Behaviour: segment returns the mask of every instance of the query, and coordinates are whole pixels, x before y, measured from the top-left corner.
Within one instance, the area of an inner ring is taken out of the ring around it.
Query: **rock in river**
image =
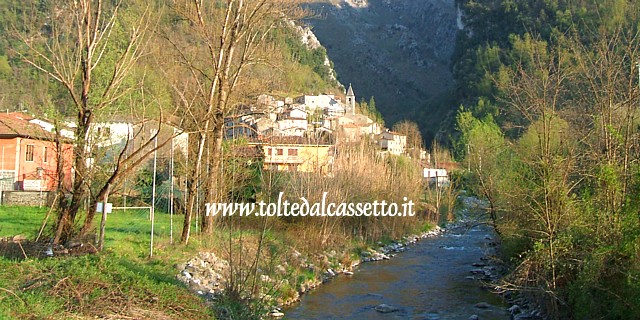
[[[389,313],[394,312],[399,310],[399,308],[385,304],[380,304],[374,308],[377,312],[384,313]]]

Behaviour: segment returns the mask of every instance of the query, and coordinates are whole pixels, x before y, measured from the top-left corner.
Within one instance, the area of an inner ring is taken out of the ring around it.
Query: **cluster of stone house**
[[[356,142],[366,138],[380,146],[380,152],[384,154],[401,155],[406,153],[406,136],[386,129],[381,125],[363,114],[356,112],[356,102],[353,90],[350,84],[343,100],[334,94],[304,95],[295,99],[287,98],[282,100],[266,95],[259,96],[255,104],[240,107],[231,115],[225,118],[225,139],[248,139],[249,143],[260,146],[265,156],[264,161],[266,169],[309,172],[314,171],[326,172],[330,170],[334,155],[336,143],[345,143]]]
[[[226,139],[246,139],[255,154],[263,159],[265,170],[330,173],[336,152],[336,144],[356,143],[366,138],[368,142],[378,144],[381,155],[402,155],[407,153],[406,136],[389,130],[365,115],[356,112],[356,102],[352,87],[350,85],[343,99],[332,94],[304,95],[295,99],[289,98],[282,100],[266,95],[259,96],[255,104],[238,108],[235,113],[225,118],[224,134]],[[70,121],[60,131],[60,137],[54,136],[54,123],[19,112],[0,113],[0,190],[53,191],[61,184],[68,190],[72,182],[72,173],[74,126]],[[188,134],[178,127],[147,120],[138,121],[111,119],[105,122],[96,122],[91,125],[87,140],[87,152],[92,155],[87,160],[87,166],[114,164],[118,153],[126,145],[132,150],[136,150],[158,130],[159,141],[172,141],[158,150],[159,157],[166,157],[172,152],[181,152],[186,158],[188,150]],[[58,174],[58,159],[63,159],[63,175]],[[420,151],[420,157],[426,157],[426,151]],[[63,153],[59,158],[57,152]]]

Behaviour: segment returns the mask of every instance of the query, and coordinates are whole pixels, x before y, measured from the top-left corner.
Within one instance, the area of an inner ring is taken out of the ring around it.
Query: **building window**
[[[298,149],[288,149],[288,156],[298,156]]]
[[[29,144],[31,145],[26,145],[26,161],[33,161],[34,159],[34,145]]]
[[[272,154],[272,148],[267,148],[267,153],[270,157]]]
[[[278,148],[277,147],[276,152],[278,156],[282,156],[284,153],[282,148]]]
[[[43,162],[46,163],[48,162],[48,147],[44,147],[43,152]]]

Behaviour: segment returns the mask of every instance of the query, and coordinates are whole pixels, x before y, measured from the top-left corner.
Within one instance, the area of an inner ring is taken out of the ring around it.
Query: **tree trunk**
[[[91,118],[88,114],[82,111],[78,113],[79,124],[76,130],[76,140],[74,166],[75,170],[72,191],[73,189],[71,202],[68,206],[66,205],[61,209],[57,224],[57,228],[53,244],[66,243],[73,235],[73,228],[77,214],[85,198],[86,191],[85,184],[85,179],[87,171],[85,151],[86,147],[86,140],[82,138],[87,136],[88,128]]]
[[[188,183],[187,198],[187,202],[185,208],[185,219],[183,224],[183,228],[181,236],[181,243],[187,244],[190,236],[191,224],[195,204],[196,194],[198,191],[197,187],[200,180],[201,165],[206,141],[206,131],[209,125],[209,120],[206,119],[203,132],[200,132],[196,157],[193,169]]]
[[[213,130],[212,149],[210,155],[209,187],[208,202],[212,203],[221,202],[223,201],[224,188],[223,153],[222,146],[224,130],[224,122],[220,120],[215,123]],[[203,233],[213,233],[214,216],[211,215],[203,217]]]
[[[106,224],[107,214],[107,209],[106,209],[108,201],[109,194],[111,186],[110,184],[107,184],[105,193],[103,199],[102,213],[102,217],[100,227],[98,246],[98,251],[102,251],[103,250],[104,242],[104,237]]]

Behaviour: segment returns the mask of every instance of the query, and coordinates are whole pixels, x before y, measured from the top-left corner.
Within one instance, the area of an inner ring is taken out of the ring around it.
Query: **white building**
[[[434,183],[438,185],[439,186],[447,185],[449,182],[448,173],[446,169],[427,168],[423,168],[423,178],[424,178],[430,183]]]
[[[315,96],[311,95],[305,95],[299,98],[298,99],[298,103],[302,104],[306,108],[312,111],[319,109],[323,110],[324,113],[329,116],[344,115],[345,111],[345,107],[336,99],[335,95],[329,94],[324,94]]]
[[[302,137],[307,132],[308,126],[307,112],[301,108],[297,107],[292,107],[279,115],[277,122],[277,127],[282,135],[293,136],[297,136]]]
[[[112,146],[126,141],[133,138],[134,134],[134,126],[132,123],[123,121],[116,121],[112,122],[98,122],[90,124],[88,144],[91,147],[99,147],[97,148]]]
[[[389,154],[398,155],[404,154],[406,149],[406,136],[395,132],[390,131],[386,131],[378,135],[379,146],[385,151],[389,152]]]
[[[34,118],[34,119],[29,120],[29,122],[38,125],[48,132],[54,132],[55,126],[53,123],[39,119]],[[76,136],[73,130],[65,124],[65,127],[61,127],[60,132],[61,136],[67,138],[72,139]]]
[[[287,117],[289,118],[284,118],[277,121],[278,128],[282,133],[284,135],[294,136],[298,136],[303,137],[308,127],[308,123],[307,119],[301,118],[295,118]]]

